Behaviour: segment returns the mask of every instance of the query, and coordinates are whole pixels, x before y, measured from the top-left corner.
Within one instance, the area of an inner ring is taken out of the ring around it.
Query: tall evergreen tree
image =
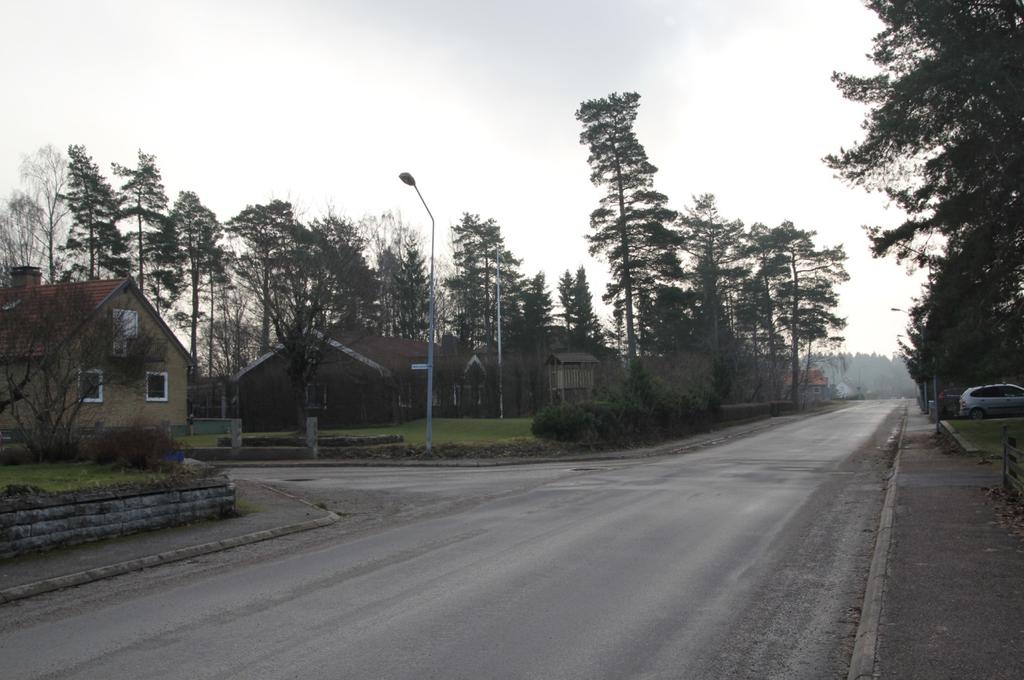
[[[674,252],[679,239],[668,227],[676,215],[666,207],[667,197],[653,189],[653,176],[657,171],[636,136],[634,127],[640,96],[635,93],[614,93],[605,98],[583,101],[575,116],[583,126],[580,141],[590,149],[591,182],[606,189],[598,208],[590,214],[593,233],[588,235],[591,254],[603,254],[611,267],[613,280],[609,285],[607,298],[624,312],[628,358],[636,358],[638,351],[638,338],[645,324],[637,324],[636,317],[651,312],[658,287],[678,275],[678,261]]]
[[[100,172],[98,167],[82,145],[70,145],[68,151],[68,188],[64,198],[73,217],[73,224],[63,251],[76,260],[70,269],[69,275],[75,278],[94,279],[105,273],[117,276],[127,276],[130,269],[127,243],[118,230],[116,224],[119,208],[118,200],[109,183]]]
[[[573,329],[576,324],[574,316],[574,286],[575,282],[572,273],[568,269],[560,276],[557,286],[558,301],[561,308],[560,316],[567,340],[572,336]]]
[[[733,345],[734,338],[727,301],[734,297],[744,274],[742,266],[744,232],[742,223],[737,220],[728,221],[720,215],[714,194],[706,193],[694,198],[694,205],[679,219],[682,248],[689,256],[692,268],[688,277],[699,299],[698,316],[702,328],[700,346],[712,356],[716,392],[721,399],[730,399],[738,367],[739,353]]]
[[[795,405],[799,406],[800,353],[802,345],[830,337],[829,333],[843,328],[846,321],[833,313],[839,300],[835,286],[849,279],[844,263],[846,256],[842,245],[818,250],[812,242],[816,232],[797,229],[792,222],[786,221],[773,230],[772,239],[780,260],[785,263],[785,279],[778,292],[782,309],[780,322],[789,334],[792,398]]]
[[[410,236],[403,244],[398,268],[394,281],[395,305],[395,334],[399,337],[415,339],[427,339],[429,324],[428,313],[429,291],[429,280],[425,255],[421,252],[418,241],[415,237]]]
[[[464,213],[460,222],[452,227],[454,273],[445,280],[445,285],[452,296],[455,308],[453,321],[460,341],[464,346],[473,347],[481,344],[493,347],[496,343],[496,285],[497,257],[500,250],[503,306],[503,325],[508,323],[510,306],[515,303],[513,292],[518,289],[520,261],[512,256],[505,248],[498,224],[493,219],[481,220],[479,215]]]
[[[524,281],[518,296],[517,315],[510,317],[510,346],[523,352],[541,353],[548,349],[548,330],[552,322],[553,305],[546,284],[546,278],[543,272],[539,272],[535,276]]]
[[[249,205],[226,224],[228,232],[241,240],[244,249],[235,262],[236,272],[241,280],[257,298],[260,309],[260,353],[269,352],[271,336],[271,316],[270,311],[271,295],[277,263],[295,228],[296,219],[291,203],[275,200],[265,205]]]
[[[750,347],[755,356],[760,358],[759,375],[755,378],[750,399],[756,401],[759,394],[766,391],[769,401],[781,398],[781,380],[782,354],[785,346],[780,319],[782,312],[781,290],[788,278],[787,262],[779,240],[783,233],[769,228],[761,223],[754,223],[745,240],[745,255],[750,268],[749,275],[743,282],[738,313],[741,324],[747,329]]]
[[[185,286],[190,294],[188,324],[190,342],[189,349],[193,364],[198,366],[198,329],[202,313],[200,296],[205,284],[211,286],[218,273],[223,270],[223,257],[220,243],[222,228],[213,212],[202,204],[197,195],[190,191],[181,191],[177,197],[169,220],[174,226],[178,244],[179,260],[183,265]]]
[[[577,270],[573,282],[572,300],[574,309],[573,316],[575,320],[575,325],[570,339],[573,344],[582,350],[598,354],[604,353],[605,347],[604,330],[594,310],[592,294],[584,267],[580,266]]]
[[[561,315],[565,328],[567,345],[570,350],[601,353],[605,350],[604,331],[594,311],[592,296],[584,267],[580,266],[574,276],[567,270],[559,280],[558,291]]]
[[[332,324],[347,329],[375,328],[379,314],[378,290],[373,272],[364,255],[368,244],[355,223],[328,210],[326,215],[310,222],[309,230],[325,240],[332,259],[330,265],[335,273],[332,290],[335,297],[330,304],[334,314]],[[286,286],[286,278],[280,282]]]
[[[690,278],[693,286],[700,296],[700,317],[704,330],[703,344],[714,357],[719,357],[723,350],[723,333],[726,322],[724,304],[730,292],[734,290],[742,277],[743,270],[740,265],[743,254],[743,224],[737,220],[729,221],[720,216],[714,194],[706,193],[694,198],[694,204],[680,219],[680,229],[682,240],[682,249],[691,257],[692,267]]]
[[[864,140],[826,159],[848,182],[884,192],[908,217],[896,229],[870,229],[875,254],[911,258],[933,272],[915,323],[927,326],[924,335],[913,327],[908,334],[916,338],[911,359],[925,374],[958,372],[973,362],[972,380],[994,379],[1024,371],[1024,245],[1024,190],[1024,149],[1019,128],[1024,112],[1024,8],[1021,0],[935,0],[928,2],[869,0],[866,5],[878,14],[884,28],[875,38],[871,57],[881,73],[864,77],[844,73],[833,76],[844,97],[867,105]]]
[[[113,162],[112,168],[115,175],[123,178],[124,182],[120,188],[120,198],[121,210],[118,218],[126,218],[134,220],[137,226],[137,280],[140,291],[145,292],[144,275],[147,261],[152,257],[146,248],[147,242],[144,233],[144,225],[151,227],[159,227],[166,219],[168,201],[154,155],[146,154],[139,149],[136,168],[130,168]]]
[[[150,265],[147,276],[148,293],[147,297],[162,316],[173,314],[174,306],[181,296],[185,285],[184,259],[176,223],[171,215],[168,218],[160,221],[155,230],[146,232],[144,236],[146,243],[145,249],[148,254]]]

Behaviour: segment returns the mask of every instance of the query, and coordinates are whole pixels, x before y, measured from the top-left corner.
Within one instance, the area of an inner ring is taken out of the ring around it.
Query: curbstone
[[[331,511],[319,518],[299,523],[256,532],[223,540],[168,551],[107,566],[101,567],[0,590],[0,604],[6,603],[69,587],[82,585],[95,581],[177,561],[188,559],[232,548],[286,535],[328,526],[338,521],[341,517]]]
[[[874,677],[874,669],[877,650],[878,638],[888,560],[891,549],[895,515],[897,484],[907,418],[906,409],[900,425],[900,437],[879,522],[879,531],[877,535],[862,606],[848,673],[847,680],[861,680]]]

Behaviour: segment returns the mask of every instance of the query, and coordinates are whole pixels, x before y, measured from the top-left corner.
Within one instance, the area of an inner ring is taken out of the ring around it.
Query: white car
[[[1011,384],[996,384],[967,388],[960,397],[960,416],[967,417],[977,420],[989,417],[1004,417],[1013,415],[1024,414],[1024,388]]]

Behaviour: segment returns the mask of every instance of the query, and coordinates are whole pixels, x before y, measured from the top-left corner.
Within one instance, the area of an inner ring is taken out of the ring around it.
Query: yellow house
[[[19,267],[12,270],[13,287],[0,290],[0,430],[16,430],[27,423],[55,417],[40,409],[73,408],[76,428],[115,427],[131,423],[168,427],[184,427],[187,420],[187,385],[190,362],[188,352],[130,278],[43,285],[38,267]],[[62,355],[61,379],[52,377],[57,373],[50,361],[50,374],[43,368],[44,358]],[[42,390],[55,385],[67,385],[55,395],[42,399]]]

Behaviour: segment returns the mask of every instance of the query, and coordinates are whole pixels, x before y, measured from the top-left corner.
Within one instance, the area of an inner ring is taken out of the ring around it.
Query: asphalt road
[[[629,462],[480,469],[381,470],[265,469],[237,473],[275,482],[337,506],[350,494],[386,493],[430,512],[348,535],[313,532],[284,551],[189,573],[189,565],[172,566],[67,591],[44,601],[0,607],[0,674],[5,678],[447,678],[787,678],[845,678],[879,510],[888,455],[882,450],[897,421],[895,402],[861,404],[687,455]]]

